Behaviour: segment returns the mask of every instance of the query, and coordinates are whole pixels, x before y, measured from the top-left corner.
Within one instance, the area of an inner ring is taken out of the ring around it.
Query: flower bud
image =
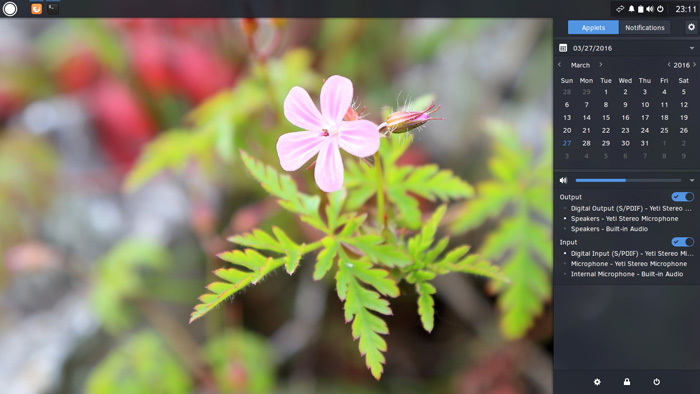
[[[419,127],[431,120],[444,120],[444,118],[434,118],[429,116],[441,108],[441,106],[436,106],[432,103],[428,108],[422,111],[398,111],[391,114],[387,117],[386,124],[387,130],[392,133],[404,133]]]
[[[241,29],[246,36],[249,36],[253,34],[257,31],[258,27],[258,22],[256,18],[241,18],[240,21],[240,25]]]

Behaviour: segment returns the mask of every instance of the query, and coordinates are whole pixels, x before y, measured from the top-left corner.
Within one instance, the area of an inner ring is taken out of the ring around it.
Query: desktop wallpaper
[[[0,22],[0,353],[2,393],[442,393],[507,394],[552,392],[551,328],[551,242],[552,25],[547,19],[5,19]]]

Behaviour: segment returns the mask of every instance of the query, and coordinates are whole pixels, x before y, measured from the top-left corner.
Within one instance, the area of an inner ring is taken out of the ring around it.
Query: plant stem
[[[380,227],[384,229],[385,217],[385,196],[384,177],[379,152],[374,154],[375,162],[375,167],[377,174],[377,222]]]
[[[322,244],[321,240],[306,245],[305,246],[302,251],[302,253],[306,254],[319,248],[323,245]]]

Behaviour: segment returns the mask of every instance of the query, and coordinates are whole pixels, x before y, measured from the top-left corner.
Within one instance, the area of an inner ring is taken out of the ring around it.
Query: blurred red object
[[[106,77],[100,80],[88,96],[88,103],[94,115],[99,134],[99,139],[101,146],[106,154],[116,165],[124,166],[123,170],[128,170],[138,156],[144,144],[148,142],[155,134],[157,127],[147,110],[130,89],[122,82]]]
[[[157,95],[161,95],[167,93],[172,90],[173,81],[172,72],[170,68],[169,53],[171,51],[169,39],[157,29],[157,27],[149,25],[135,31],[129,38],[131,53],[131,59],[134,70],[141,83],[150,92]]]
[[[92,53],[87,50],[79,50],[68,56],[58,67],[56,71],[56,78],[59,89],[64,92],[74,92],[85,88],[94,83],[100,69],[100,63]]]
[[[148,92],[157,95],[176,93],[182,94],[189,98],[192,103],[196,104],[223,89],[232,86],[236,77],[236,69],[217,52],[217,38],[225,28],[220,21],[205,19],[149,19],[131,20],[127,19],[109,23],[123,34],[129,48],[132,66],[136,75]]]
[[[235,79],[233,68],[207,46],[188,38],[183,38],[177,41],[177,48],[174,61],[176,77],[180,87],[190,98],[193,102],[197,103],[225,88],[232,86]]]
[[[154,26],[160,23],[161,19],[151,18],[111,18],[105,20],[106,24],[111,26],[119,30],[126,31],[131,31],[143,27],[150,26]]]
[[[4,122],[13,114],[21,108],[24,100],[17,94],[8,89],[4,89],[0,85],[0,124]]]
[[[179,33],[189,33],[193,30],[200,32],[204,31],[208,33],[214,33],[221,25],[222,21],[211,18],[173,18],[162,20],[166,23],[175,31]]]

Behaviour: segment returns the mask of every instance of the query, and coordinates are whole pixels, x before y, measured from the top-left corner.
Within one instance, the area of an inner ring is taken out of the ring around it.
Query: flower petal
[[[284,113],[289,122],[302,129],[314,131],[323,129],[325,121],[323,117],[314,104],[309,95],[303,88],[296,86],[289,91],[284,103]]]
[[[377,125],[367,120],[350,121],[342,122],[339,129],[338,143],[341,148],[353,155],[359,157],[365,157],[373,155],[379,149],[380,141],[380,134]]]
[[[287,171],[293,171],[298,169],[318,152],[324,140],[328,138],[323,136],[318,131],[302,131],[284,134],[278,139],[277,146],[277,150],[281,167]]]
[[[341,155],[335,138],[329,138],[328,141],[323,143],[320,149],[315,170],[315,179],[320,189],[326,192],[333,192],[339,190],[342,186],[344,178],[344,170]]]
[[[335,75],[328,78],[322,87],[320,96],[321,112],[327,121],[335,125],[339,124],[352,104],[353,92],[353,86],[351,81],[347,78]]]

